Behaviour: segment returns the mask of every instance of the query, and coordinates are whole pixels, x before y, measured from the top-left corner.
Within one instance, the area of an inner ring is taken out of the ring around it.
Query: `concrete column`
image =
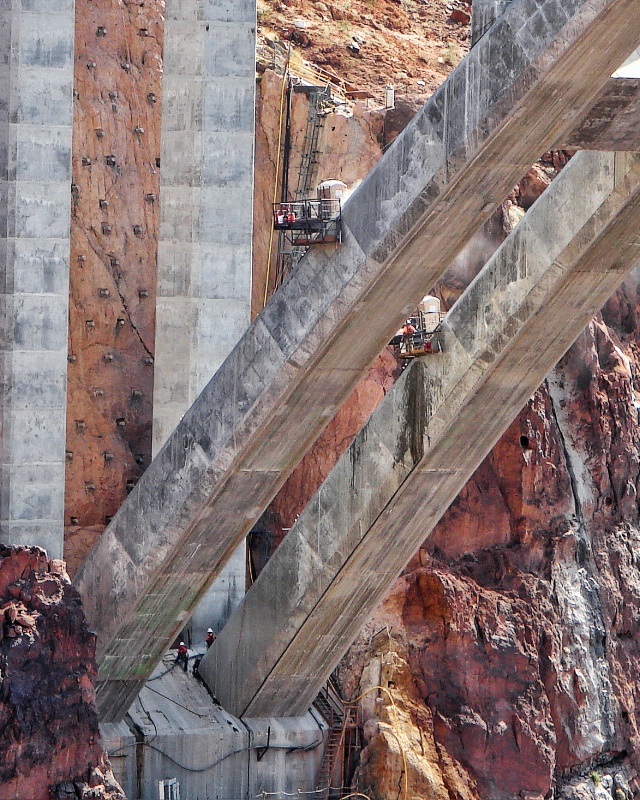
[[[251,313],[256,0],[219,5],[203,0],[168,0],[166,8],[161,157],[160,229],[158,247],[158,287],[156,313],[155,376],[153,416],[153,452],[154,456],[248,327]],[[243,541],[193,613],[185,634],[194,644],[203,641],[209,626],[218,631],[245,594],[245,545]]]
[[[62,557],[64,494],[67,342],[74,25],[74,0],[9,0],[0,7],[0,251],[1,296],[0,366],[1,386],[0,539],[6,543],[41,545],[53,557]]]
[[[160,228],[159,232],[153,435],[154,456],[249,326],[252,273],[252,233],[256,0],[217,4],[206,0],[168,0],[166,7],[161,158]]]

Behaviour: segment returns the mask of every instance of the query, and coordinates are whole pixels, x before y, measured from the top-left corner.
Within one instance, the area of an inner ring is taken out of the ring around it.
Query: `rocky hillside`
[[[109,763],[100,746],[93,685],[96,674],[95,653],[95,635],[88,630],[77,591],[70,583],[62,561],[49,560],[40,548],[8,548],[0,546],[0,800],[67,800],[85,798],[100,800],[126,800],[113,776]]]
[[[410,94],[430,93],[435,90],[468,49],[471,3],[463,0],[307,0],[258,0],[259,31],[263,38],[278,38],[284,42],[291,42],[305,59],[346,82],[350,88],[378,97],[386,84],[394,84]]]

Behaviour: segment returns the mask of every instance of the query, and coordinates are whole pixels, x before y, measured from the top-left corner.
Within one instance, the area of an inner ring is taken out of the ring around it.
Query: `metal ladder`
[[[331,681],[329,681],[316,698],[313,704],[327,722],[329,730],[327,742],[320,767],[316,779],[316,797],[325,800],[332,798],[340,798],[350,792],[344,788],[345,778],[345,757],[347,745],[347,730],[357,729],[358,724],[355,710],[351,706],[345,705]]]
[[[301,200],[307,198],[312,187],[318,169],[320,151],[318,147],[319,137],[325,122],[325,107],[331,96],[330,87],[318,87],[309,92],[309,104],[300,165],[295,200]]]
[[[308,197],[316,177],[320,154],[319,143],[320,134],[325,124],[325,109],[331,98],[331,87],[327,86],[310,88],[308,95],[309,103],[296,190],[293,198],[298,201]],[[308,248],[304,247],[287,246],[286,237],[280,231],[276,267],[276,287],[282,283],[287,276],[293,270]]]

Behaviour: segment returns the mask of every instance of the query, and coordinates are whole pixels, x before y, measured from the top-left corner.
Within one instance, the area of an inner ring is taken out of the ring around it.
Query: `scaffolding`
[[[320,136],[328,113],[332,110],[335,103],[331,84],[308,86],[300,83],[296,84],[289,75],[287,89],[287,108],[285,128],[282,187],[280,203],[274,205],[274,228],[279,231],[275,273],[275,289],[284,281],[310,246],[319,243],[340,241],[340,222],[341,208],[327,205],[331,201],[311,199],[310,194],[317,178],[320,150]],[[296,188],[292,199],[289,190],[289,164],[291,148],[291,96],[293,91],[303,92],[307,95],[309,102]]]

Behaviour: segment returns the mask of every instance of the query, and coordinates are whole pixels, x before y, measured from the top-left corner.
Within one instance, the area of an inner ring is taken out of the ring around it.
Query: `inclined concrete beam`
[[[566,149],[582,149],[620,151],[633,151],[640,150],[640,127],[637,123],[640,113],[640,78],[622,78],[614,77],[609,80],[605,88],[586,116],[567,137],[563,138],[555,147]]]
[[[0,540],[8,544],[44,546],[51,558],[63,557],[69,267],[72,106],[74,54],[74,0],[25,0],[0,6],[0,471]]]
[[[618,68],[593,106],[570,134],[561,141],[553,145],[557,149],[582,149],[620,151],[640,151],[640,127],[637,123],[640,112],[640,86],[639,53],[637,52],[627,60],[633,62]],[[471,46],[474,46],[513,0],[474,0],[472,8],[471,31]]]
[[[296,522],[200,665],[200,673],[226,709],[237,715],[296,714],[307,708],[370,614],[461,489],[534,391],[640,256],[637,233],[640,228],[640,156],[581,153],[575,157],[498,250],[447,315],[444,325],[445,353],[413,362],[388,394]]]
[[[220,569],[405,316],[438,279],[451,261],[549,142],[557,141],[582,117],[613,71],[636,46],[636,31],[628,23],[636,6],[633,0],[516,0],[415,117],[344,206],[344,244],[313,249],[279,290],[188,411],[94,547],[76,577],[88,618],[99,634],[97,698],[105,722],[120,717]]]
[[[488,30],[498,17],[504,12],[506,8],[512,0],[473,0],[471,20],[471,46],[473,47]]]

